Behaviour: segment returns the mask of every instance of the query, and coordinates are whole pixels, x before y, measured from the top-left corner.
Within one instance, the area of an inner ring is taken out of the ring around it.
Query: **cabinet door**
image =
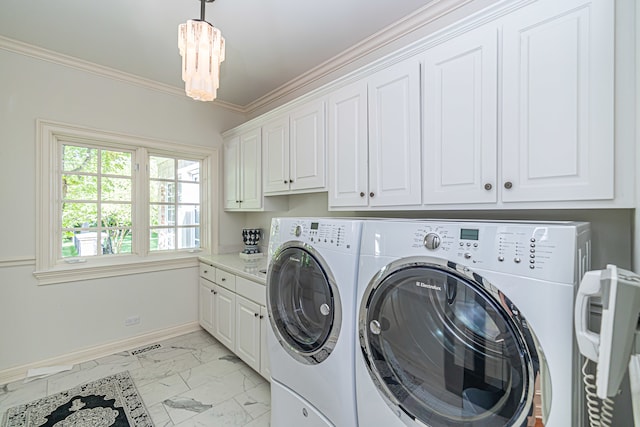
[[[269,323],[268,314],[267,310],[265,306],[260,306],[260,369],[259,371],[261,375],[270,381],[271,377],[270,370],[270,361],[268,349],[267,338],[267,330],[270,326]]]
[[[236,332],[235,353],[248,365],[256,371],[260,371],[260,331],[261,327],[259,318],[260,314],[260,306],[257,304],[239,295],[236,295]]]
[[[239,178],[240,172],[239,168],[240,150],[240,136],[235,136],[224,142],[223,151],[224,151],[223,155],[224,163],[223,167],[224,173],[224,209],[235,209],[240,207],[240,196],[239,189],[240,185]]]
[[[428,50],[423,57],[423,138],[423,204],[449,203],[481,203],[497,201],[496,179],[497,175],[497,56],[498,33],[495,26],[490,25],[451,39]]]
[[[289,178],[290,190],[323,189],[327,186],[325,181],[326,157],[325,114],[325,101],[314,101],[290,113],[290,140],[289,147],[290,153]]]
[[[330,95],[328,103],[328,147],[329,169],[329,188],[328,195],[330,207],[363,207],[368,205],[368,156],[367,101],[367,87],[365,82],[359,82],[340,89]]]
[[[264,125],[262,130],[264,149],[263,158],[264,174],[264,194],[277,193],[289,190],[289,182],[290,178],[289,165],[290,161],[289,152],[289,117],[285,116],[276,119]]]
[[[210,333],[214,334],[213,317],[214,310],[213,303],[214,303],[213,284],[204,279],[200,278],[199,289],[199,322],[202,327]]]
[[[241,188],[241,207],[249,209],[258,208],[262,208],[262,171],[261,166],[262,162],[261,153],[261,128],[257,128],[241,135],[240,140],[240,166],[241,174],[240,178]]]
[[[369,206],[388,206],[419,205],[421,201],[421,152],[420,129],[420,97],[419,64],[418,59],[411,59],[392,66],[375,74],[368,80],[369,148]]]
[[[559,1],[548,0],[537,2],[505,17],[503,29],[503,48],[502,131],[503,147],[502,198],[504,202],[613,199],[613,166],[614,134],[613,130],[614,58],[614,2],[609,0],[578,1],[574,0]]]
[[[232,351],[235,351],[235,310],[236,294],[230,291],[214,284],[214,337]]]

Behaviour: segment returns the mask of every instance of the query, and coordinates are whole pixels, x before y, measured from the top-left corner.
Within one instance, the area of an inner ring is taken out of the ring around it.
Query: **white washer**
[[[579,279],[589,267],[590,249],[590,228],[588,223],[558,222],[536,223],[451,221],[388,221],[365,222],[363,229],[358,287],[358,336],[356,340],[356,386],[358,421],[361,426],[484,427],[542,425],[549,427],[583,426],[581,406],[584,394],[580,385],[579,357],[573,332],[573,305]]]
[[[276,218],[272,220],[267,277],[267,305],[271,327],[268,332],[267,339],[271,366],[271,425],[275,427],[340,426],[357,426],[355,396],[354,352],[355,328],[355,299],[362,220],[291,218]]]

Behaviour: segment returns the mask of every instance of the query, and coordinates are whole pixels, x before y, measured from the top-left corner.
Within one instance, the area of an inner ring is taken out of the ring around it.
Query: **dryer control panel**
[[[575,271],[573,267],[589,258],[589,227],[587,223],[555,222],[528,223],[502,222],[424,221],[386,221],[365,226],[361,254],[365,255],[369,253],[385,256],[401,257],[416,256],[432,256],[448,260],[475,268],[522,275],[530,277],[559,282],[565,281],[574,282]],[[580,270],[587,267],[582,265]]]

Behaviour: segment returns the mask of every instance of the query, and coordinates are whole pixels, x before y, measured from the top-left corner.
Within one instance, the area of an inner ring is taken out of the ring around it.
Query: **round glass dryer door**
[[[515,306],[493,286],[464,267],[432,258],[408,258],[388,265],[371,281],[365,293],[359,316],[360,343],[370,376],[386,401],[407,425],[476,427],[521,426],[534,419],[533,398],[540,381],[548,382],[548,378],[536,381],[540,372],[547,372],[536,338]],[[550,402],[550,396],[544,395],[542,401]],[[549,383],[543,389],[550,390]]]
[[[328,357],[335,347],[339,334],[341,322],[341,307],[339,294],[333,276],[320,256],[312,247],[294,242],[287,242],[274,254],[269,268],[267,282],[267,301],[271,325],[276,336],[282,347],[295,359],[306,364],[319,364]]]

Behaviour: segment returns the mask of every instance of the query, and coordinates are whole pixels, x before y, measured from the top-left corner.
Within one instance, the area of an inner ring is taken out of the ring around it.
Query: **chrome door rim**
[[[368,336],[367,315],[372,296],[385,281],[393,274],[401,270],[419,267],[427,267],[441,270],[463,278],[485,292],[489,296],[500,306],[508,305],[511,309],[503,309],[504,313],[526,347],[525,355],[527,360],[528,381],[526,393],[526,401],[520,405],[521,409],[516,418],[511,419],[509,426],[520,426],[530,415],[529,410],[533,405],[533,399],[536,394],[541,395],[542,403],[547,406],[543,410],[544,424],[549,413],[548,406],[551,401],[551,382],[548,376],[549,370],[539,341],[518,309],[504,294],[488,281],[465,266],[438,258],[426,256],[422,257],[409,257],[396,260],[384,266],[370,280],[361,299],[358,315],[358,334],[361,351],[369,375],[375,386],[385,402],[406,425],[413,426],[426,426],[415,415],[410,413],[389,389],[377,370],[373,368],[375,365]],[[537,377],[546,383],[547,387],[535,387]],[[532,362],[533,358],[537,358],[537,367]]]
[[[299,362],[310,365],[319,364],[329,357],[335,348],[341,330],[342,310],[340,296],[336,281],[324,258],[312,246],[299,241],[288,241],[279,247],[274,253],[268,268],[266,286],[267,284],[267,303],[268,315],[272,330],[282,348],[292,357]],[[273,273],[273,267],[282,252],[290,248],[299,249],[308,252],[320,266],[323,272],[332,293],[334,303],[333,320],[330,333],[322,345],[316,350],[309,352],[303,352],[291,346],[277,326],[270,309],[272,305],[270,287],[273,286],[270,279]]]

